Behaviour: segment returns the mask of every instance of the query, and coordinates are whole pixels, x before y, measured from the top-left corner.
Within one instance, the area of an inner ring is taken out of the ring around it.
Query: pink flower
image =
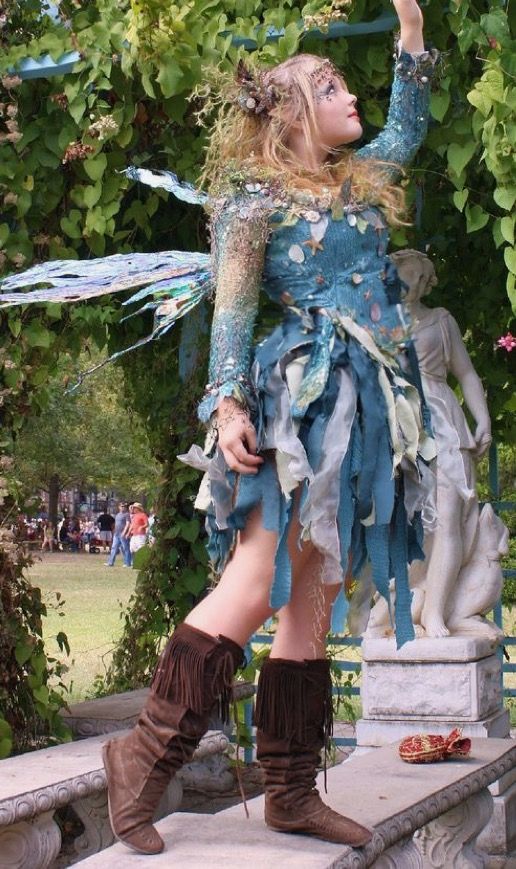
[[[514,349],[516,349],[516,338],[509,331],[505,336],[501,336],[496,343],[497,347],[504,348],[507,352],[511,352]]]

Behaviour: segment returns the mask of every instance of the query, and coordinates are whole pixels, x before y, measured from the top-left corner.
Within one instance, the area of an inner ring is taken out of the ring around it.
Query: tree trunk
[[[57,474],[55,474],[50,477],[48,488],[49,498],[49,520],[54,524],[54,528],[57,528],[58,516],[58,501],[61,488],[59,478]]]

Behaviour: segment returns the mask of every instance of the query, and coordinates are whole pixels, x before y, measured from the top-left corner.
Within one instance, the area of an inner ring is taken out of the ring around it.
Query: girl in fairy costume
[[[369,563],[378,590],[388,597],[390,577],[396,577],[396,630],[399,644],[413,637],[406,563],[421,555],[421,513],[431,489],[426,462],[434,456],[410,363],[409,323],[400,298],[400,283],[386,255],[389,225],[402,219],[403,195],[396,181],[425,136],[433,54],[424,51],[421,12],[415,0],[393,0],[401,27],[389,116],[384,131],[371,143],[357,150],[345,148],[363,135],[357,100],[332,62],[306,54],[253,74],[240,65],[236,81],[222,93],[220,114],[212,135],[202,182],[207,185],[212,241],[212,280],[215,290],[209,381],[199,412],[210,431],[206,448],[194,447],[181,459],[206,472],[197,504],[206,510],[210,552],[221,574],[219,583],[174,631],[159,661],[146,704],[132,733],[107,744],[104,752],[112,827],[119,840],[147,855],[161,851],[164,843],[152,824],[153,813],[171,777],[190,758],[208,726],[210,712],[217,699],[226,714],[233,675],[242,662],[244,644],[270,615],[278,615],[270,659],[261,667],[256,704],[257,754],[265,773],[265,821],[273,830],[302,833],[359,847],[371,840],[371,830],[325,806],[315,788],[317,767],[331,728],[331,683],[324,641],[332,619],[343,619],[342,581]],[[256,348],[251,344],[260,288],[281,307],[282,323]],[[117,289],[151,282],[150,274],[134,278],[140,267],[134,256]],[[153,277],[164,277],[164,263],[168,254],[156,255]],[[206,261],[197,256],[198,287],[206,282]],[[91,274],[107,283],[108,260]],[[186,199],[196,202],[194,190],[183,190]],[[82,278],[91,264],[80,264]]]

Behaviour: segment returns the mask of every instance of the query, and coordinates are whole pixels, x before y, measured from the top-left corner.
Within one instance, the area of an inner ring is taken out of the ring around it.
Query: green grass
[[[62,680],[71,687],[68,701],[83,699],[91,689],[96,674],[103,674],[110,661],[113,647],[122,630],[121,605],[125,606],[134,589],[137,571],[123,568],[120,555],[113,569],[104,566],[105,554],[92,555],[79,553],[46,553],[30,568],[29,577],[32,583],[40,588],[49,615],[42,621],[47,654],[57,657],[66,663],[70,670]],[[55,637],[61,631],[67,634],[70,646],[70,657],[59,652]],[[56,608],[56,593],[60,593],[63,606]]]

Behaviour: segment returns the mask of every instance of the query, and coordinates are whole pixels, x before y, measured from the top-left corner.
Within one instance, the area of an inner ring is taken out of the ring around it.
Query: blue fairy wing
[[[191,204],[205,204],[208,199],[208,195],[187,182],[180,182],[176,175],[170,171],[160,170],[155,172],[145,169],[131,166],[122,172],[130,179],[138,181],[150,187],[163,189],[171,193],[177,198]]]
[[[152,294],[159,284],[181,277],[185,284],[189,276],[195,285],[197,275],[204,277],[210,268],[210,255],[196,252],[165,251],[157,253],[143,253],[119,254],[103,258],[82,261],[76,260],[55,261],[39,264],[22,273],[9,276],[0,285],[0,307],[32,303],[61,302],[79,301],[108,294],[121,292],[146,285],[145,295]],[[51,284],[51,288],[37,289],[27,292],[9,292],[16,289],[33,286],[42,283]]]

